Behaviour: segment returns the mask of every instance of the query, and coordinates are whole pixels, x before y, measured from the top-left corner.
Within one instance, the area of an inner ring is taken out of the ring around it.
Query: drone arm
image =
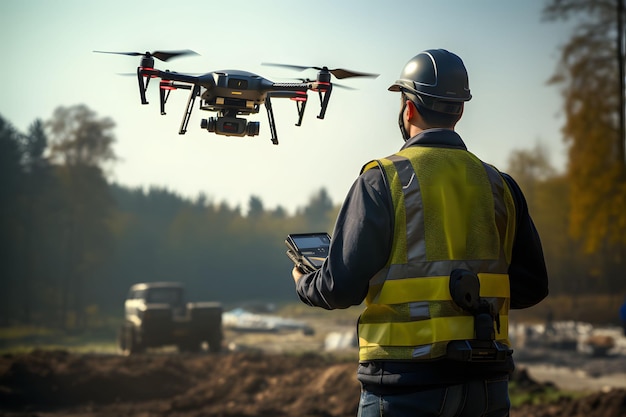
[[[310,89],[315,89],[315,83],[308,82],[306,83],[275,83],[272,87],[274,91],[268,94],[279,97],[287,97],[297,102],[296,103],[298,114],[298,120],[295,126],[301,126],[306,106],[307,98],[307,91]]]
[[[189,84],[197,85],[199,81],[199,77],[183,74],[167,71],[163,71],[153,68],[141,66],[137,68],[137,73],[140,95],[142,104],[148,104],[146,97],[146,92],[151,78],[160,78],[165,81],[166,89],[173,89],[180,88],[191,89],[191,86],[178,84],[174,84],[173,81],[176,81]],[[161,85],[162,90],[164,84],[162,80]]]
[[[299,89],[301,90],[292,90],[274,91],[267,93],[267,98],[271,97],[288,98],[296,102],[297,109],[298,113],[298,120],[295,126],[301,126],[308,96],[306,90]],[[301,87],[301,84],[295,84]]]
[[[191,84],[199,84],[199,77],[180,73],[167,71],[156,70],[152,70],[153,76],[159,77],[163,80],[181,82]]]
[[[272,85],[272,89],[276,91],[272,94],[278,96],[277,92],[281,92],[290,91],[295,92],[311,90],[319,92],[320,102],[321,107],[319,115],[316,117],[319,119],[323,119],[330,99],[332,88],[332,84],[329,82],[307,82],[305,83],[276,83]],[[305,106],[303,101],[303,105],[298,107],[299,113],[299,118],[298,127],[301,123]]]

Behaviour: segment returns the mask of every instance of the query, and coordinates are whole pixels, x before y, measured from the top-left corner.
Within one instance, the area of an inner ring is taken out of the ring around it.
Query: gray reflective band
[[[487,174],[491,185],[492,193],[494,197],[494,206],[496,226],[499,234],[500,244],[500,259],[507,259],[504,252],[506,244],[507,222],[508,217],[505,201],[504,180],[498,171],[490,165],[483,162],[483,165]]]
[[[401,183],[405,202],[406,218],[406,229],[407,261],[409,264],[424,261],[426,257],[424,226],[423,203],[421,197],[419,182],[410,160],[405,157],[394,155],[388,158],[393,162]]]
[[[430,311],[429,302],[413,302],[409,304],[409,311],[411,320],[423,320],[431,318]]]
[[[425,277],[448,276],[453,269],[466,269],[485,273],[504,274],[508,273],[508,265],[505,259],[499,259],[497,260],[451,260],[429,261],[422,261],[409,264],[399,264],[391,265],[376,275],[378,283],[382,283],[385,279],[403,279],[409,277]]]
[[[423,345],[417,347],[413,349],[412,356],[414,359],[423,358],[428,358],[430,357],[431,349],[431,345]]]

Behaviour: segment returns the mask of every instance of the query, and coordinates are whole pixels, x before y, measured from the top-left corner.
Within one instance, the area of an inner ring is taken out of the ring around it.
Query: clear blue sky
[[[303,2],[282,0],[234,1],[189,0],[140,2],[116,0],[97,2],[78,0],[4,0],[0,2],[0,36],[2,47],[0,114],[22,132],[37,118],[48,120],[57,106],[87,105],[101,117],[110,117],[117,123],[115,151],[121,160],[114,165],[109,179],[128,186],[162,186],[189,198],[205,193],[211,201],[240,205],[245,214],[250,195],[260,197],[267,209],[280,205],[291,211],[306,204],[311,195],[324,186],[335,203],[340,203],[364,162],[396,152],[403,143],[397,126],[398,96],[386,90],[410,58],[426,48],[444,48],[461,55],[468,69],[473,98],[466,106],[464,117],[457,127],[472,153],[504,170],[511,150],[532,148],[540,141],[550,150],[552,163],[560,169],[565,160],[560,129],[563,123],[559,89],[545,84],[556,68],[559,48],[571,35],[567,25],[541,22],[542,1],[461,0],[371,1],[330,1]],[[280,83],[302,75],[314,77],[315,71],[302,73],[259,65],[264,62],[337,67],[381,74],[376,80],[358,79],[340,81],[358,90],[335,89],[324,121],[315,119],[319,108],[317,97],[311,92],[302,128],[293,126],[297,119],[295,104],[288,100],[273,100],[280,146],[271,145],[266,109],[248,119],[262,122],[259,137],[229,138],[200,130],[200,119],[214,115],[194,109],[187,134],[180,137],[178,130],[187,100],[187,91],[174,92],[168,101],[167,116],[159,115],[157,82],[148,92],[149,106],[140,105],[135,77],[122,77],[117,74],[135,71],[140,59],[129,56],[96,54],[92,50],[125,51],[151,51],[189,48],[201,54],[157,64],[157,68],[198,74],[221,69],[243,69]]]

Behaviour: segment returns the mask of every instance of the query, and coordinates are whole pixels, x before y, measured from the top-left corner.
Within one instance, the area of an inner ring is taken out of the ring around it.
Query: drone
[[[232,136],[255,136],[259,134],[260,122],[247,120],[244,116],[258,113],[263,104],[267,111],[272,144],[278,145],[278,138],[271,98],[288,98],[296,102],[298,117],[296,126],[301,126],[308,98],[308,91],[317,92],[320,100],[320,111],[316,118],[324,119],[333,86],[331,76],[340,79],[355,77],[378,77],[378,75],[341,69],[330,69],[326,67],[265,63],[261,65],[283,67],[301,71],[308,69],[314,69],[318,71],[316,79],[299,79],[300,82],[284,83],[276,83],[251,72],[239,70],[222,70],[209,72],[202,75],[185,74],[167,70],[163,71],[155,68],[155,59],[165,62],[171,59],[186,55],[198,55],[192,50],[180,50],[176,51],[126,52],[93,51],[100,53],[140,56],[140,64],[136,71],[141,104],[149,104],[146,97],[147,88],[152,78],[159,78],[160,104],[161,115],[166,115],[165,107],[171,92],[179,89],[190,90],[189,96],[178,134],[184,135],[187,131],[192,111],[198,96],[200,110],[215,112],[217,116],[201,119],[200,128],[219,135]],[[334,84],[336,86],[350,89],[350,87]]]

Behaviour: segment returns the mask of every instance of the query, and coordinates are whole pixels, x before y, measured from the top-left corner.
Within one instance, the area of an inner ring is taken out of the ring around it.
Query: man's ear
[[[411,100],[407,100],[406,110],[407,112],[407,116],[409,120],[413,119],[418,111],[415,105]]]

